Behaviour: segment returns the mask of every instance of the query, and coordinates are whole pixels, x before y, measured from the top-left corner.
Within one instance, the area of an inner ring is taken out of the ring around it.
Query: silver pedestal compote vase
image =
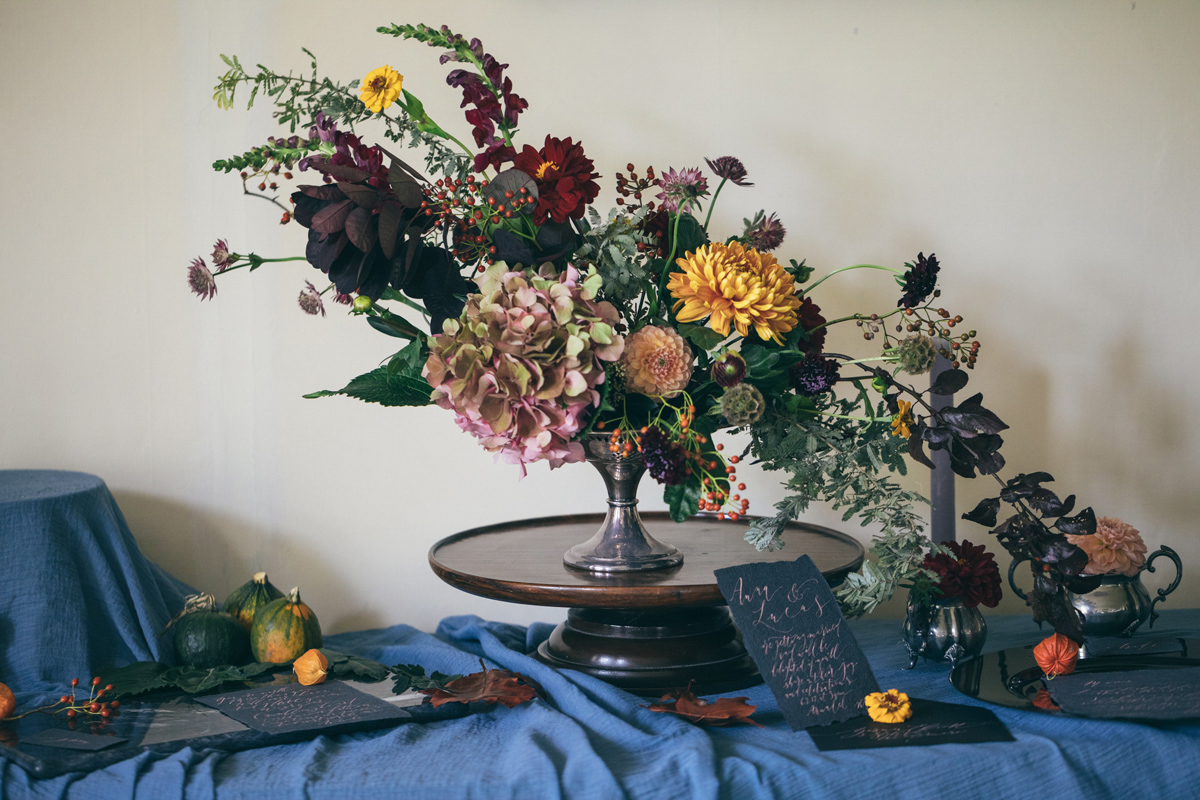
[[[564,555],[564,563],[573,568],[598,573],[625,573],[655,570],[678,566],[683,563],[683,555],[675,546],[656,540],[645,527],[638,513],[637,487],[646,469],[640,454],[635,451],[627,455],[610,451],[610,438],[607,434],[592,432],[585,440],[587,459],[600,473],[604,480],[608,496],[608,511],[602,527],[588,540],[569,549]]]

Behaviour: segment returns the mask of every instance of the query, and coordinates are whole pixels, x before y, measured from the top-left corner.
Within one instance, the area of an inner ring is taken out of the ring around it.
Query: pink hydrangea
[[[584,460],[584,446],[572,439],[583,429],[587,412],[601,402],[598,388],[606,378],[602,362],[617,362],[624,349],[624,339],[614,331],[619,316],[611,303],[594,301],[602,279],[594,271],[583,276],[571,265],[558,275],[547,265],[540,271],[510,271],[504,263],[496,263],[477,280],[480,292],[470,296],[460,317],[445,321],[442,333],[434,337],[423,375],[433,388],[433,402],[455,412],[458,426],[479,439],[484,448],[505,462],[518,464],[523,478],[526,464],[546,459],[552,468]]]

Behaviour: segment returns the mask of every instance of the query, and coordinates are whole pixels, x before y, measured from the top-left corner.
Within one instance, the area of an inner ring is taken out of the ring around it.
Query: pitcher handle
[[[1028,599],[1025,593],[1019,588],[1015,582],[1014,577],[1017,566],[1021,563],[1031,561],[1029,557],[1022,557],[1013,560],[1010,565],[1008,572],[1008,582],[1013,593],[1029,605]]]
[[[1182,563],[1177,553],[1170,547],[1163,545],[1146,559],[1145,571],[1154,572],[1155,568],[1152,564],[1154,560],[1160,557],[1167,557],[1174,563],[1177,573],[1174,579],[1166,589],[1157,589],[1157,597],[1151,602],[1151,612],[1149,622],[1149,627],[1153,627],[1154,622],[1159,616],[1153,607],[1159,602],[1165,601],[1166,597],[1177,588],[1180,583],[1182,575]]]

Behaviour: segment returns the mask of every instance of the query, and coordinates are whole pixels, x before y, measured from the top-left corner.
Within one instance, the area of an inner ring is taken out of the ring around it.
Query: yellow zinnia
[[[893,418],[891,425],[893,435],[908,439],[912,434],[911,427],[916,423],[912,413],[912,403],[901,400],[897,400],[898,412]]]
[[[900,723],[912,717],[912,708],[908,695],[893,689],[886,692],[879,692],[868,694],[864,700],[870,717],[873,721],[885,723]]]
[[[780,334],[789,332],[796,324],[800,299],[796,296],[793,278],[772,256],[744,246],[735,241],[728,244],[714,243],[700,247],[696,252],[676,260],[676,265],[684,271],[672,273],[667,288],[677,301],[674,307],[680,322],[690,322],[710,316],[709,326],[723,335],[728,336],[731,325],[744,337],[752,326],[759,337],[782,343]]]
[[[370,111],[378,114],[397,100],[401,93],[403,76],[387,64],[370,72],[362,82],[360,92],[360,98]]]

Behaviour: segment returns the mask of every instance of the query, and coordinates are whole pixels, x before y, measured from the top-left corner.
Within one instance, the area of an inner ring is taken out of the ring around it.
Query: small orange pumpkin
[[[1080,646],[1066,636],[1060,633],[1055,633],[1035,646],[1033,652],[1036,662],[1046,676],[1051,678],[1061,675],[1066,675],[1074,673],[1077,663]]]
[[[15,710],[17,703],[14,695],[12,691],[7,685],[0,683],[0,719],[6,718],[12,715]]]
[[[322,683],[326,680],[329,663],[327,659],[319,650],[314,648],[309,650],[294,661],[293,668],[300,684],[308,686]]]
[[[323,643],[319,621],[311,608],[301,601],[297,588],[293,588],[289,595],[270,602],[257,611],[250,632],[251,646],[254,658],[259,662],[277,664],[293,663],[295,659],[311,649],[321,647]]]

